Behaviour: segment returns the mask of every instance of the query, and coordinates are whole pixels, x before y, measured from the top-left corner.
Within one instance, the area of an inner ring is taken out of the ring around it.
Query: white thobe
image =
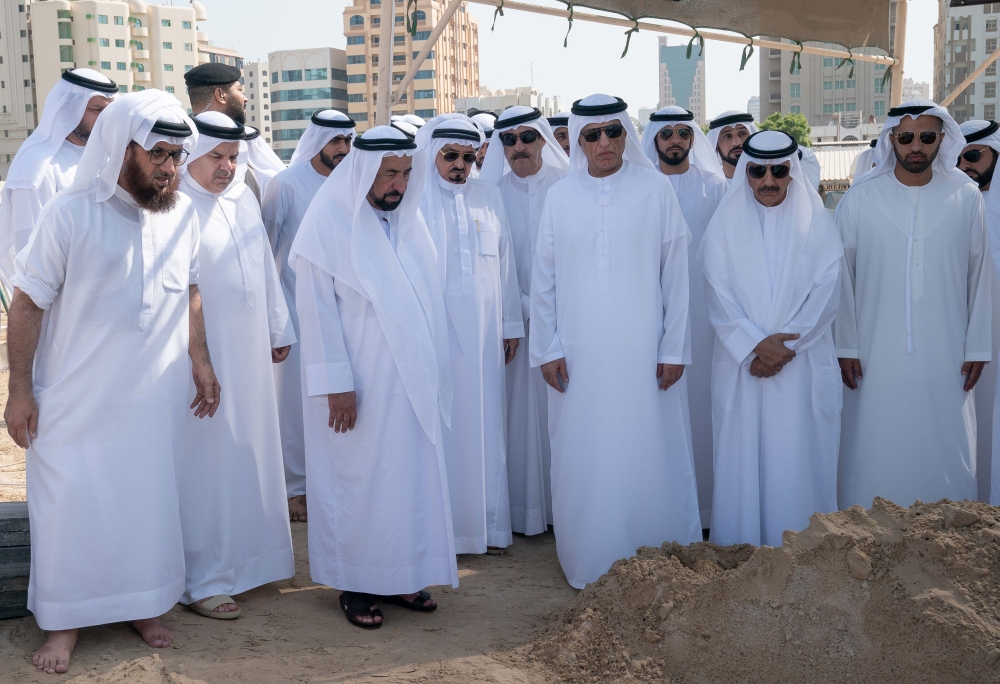
[[[295,290],[295,269],[288,263],[289,251],[308,206],[326,178],[315,171],[310,163],[301,163],[280,172],[268,182],[261,209],[268,238],[274,257],[295,335],[299,335]],[[305,494],[305,451],[303,433],[302,396],[300,362],[300,345],[294,345],[284,363],[274,365],[273,371],[277,396],[287,498]]]
[[[0,195],[0,205],[9,205],[9,217],[14,228],[14,248],[18,253],[26,244],[43,206],[59,191],[67,188],[72,182],[84,148],[64,140],[44,172],[40,182],[36,187],[14,189],[4,188]]]
[[[696,255],[706,228],[729,186],[724,176],[707,172],[691,163],[687,172],[667,176],[675,192],[691,236],[688,253],[689,263],[690,318],[692,347],[692,363],[686,369],[691,418],[692,440],[702,527],[708,529],[711,525],[713,478],[712,396],[711,392],[712,372],[712,352],[715,341],[715,333],[710,322],[705,295],[705,282],[701,264]]]
[[[745,543],[780,547],[784,530],[804,530],[812,513],[837,511],[837,468],[842,398],[840,371],[834,349],[832,325],[838,308],[840,261],[835,261],[819,275],[799,309],[779,332],[802,336],[784,344],[798,354],[775,376],[763,379],[750,375],[753,350],[767,335],[741,306],[709,285],[705,290],[711,322],[716,332],[711,376],[715,433],[715,472],[711,540],[718,545]],[[786,210],[781,205],[771,208],[758,207],[771,299],[775,299],[778,273],[789,256],[778,230],[777,213]]]
[[[45,310],[34,362],[34,390],[39,412],[38,435],[27,452],[27,485],[32,543],[28,605],[42,630],[60,630],[153,617],[170,610],[184,590],[184,560],[175,469],[174,436],[183,430],[190,401],[188,286],[198,280],[198,217],[190,200],[181,194],[173,211],[153,214],[140,209],[120,186],[109,200],[97,203],[95,189],[62,195],[42,214],[28,244],[18,255],[14,284]]]
[[[189,603],[220,594],[235,595],[270,582],[288,578],[295,573],[281,457],[281,446],[270,349],[291,345],[295,339],[255,197],[246,185],[238,181],[222,194],[209,193],[186,174],[180,189],[191,198],[198,212],[201,230],[199,287],[202,297],[207,340],[214,370],[226,396],[213,419],[200,419],[190,412],[181,446],[176,457],[185,551],[186,585],[182,603]]]
[[[545,532],[552,519],[550,472],[550,448],[547,424],[547,387],[539,369],[530,367],[528,349],[531,275],[539,222],[549,187],[566,176],[562,170],[546,165],[536,175],[521,179],[513,173],[506,173],[498,183],[508,218],[526,336],[514,359],[506,367],[507,413],[507,463],[511,524],[513,532],[531,535]]]
[[[904,187],[891,172],[852,187],[838,205],[837,220],[846,251],[841,303],[835,324],[836,353],[842,358],[860,358],[863,377],[857,390],[845,390],[838,496],[841,509],[856,504],[869,508],[875,495],[886,498],[907,507],[917,499],[932,501],[945,497],[955,500],[976,499],[976,429],[974,392],[964,392],[963,362],[991,360],[990,269],[980,193],[974,184],[938,173],[923,187]]]
[[[450,429],[443,430],[456,553],[486,553],[488,547],[507,547],[513,542],[509,506],[505,438],[504,339],[525,337],[516,271],[510,251],[510,232],[501,194],[494,185],[471,179],[463,184],[450,183],[435,173],[424,193],[439,192],[444,216],[432,216],[422,202],[422,211],[441,260],[445,259],[444,301],[459,344],[451,364],[455,388]]]
[[[985,215],[986,233],[992,259],[991,267],[992,349],[992,361],[984,367],[982,374],[974,390],[977,428],[977,459],[978,499],[996,505],[1000,500],[1000,448],[993,447],[1000,444],[1000,421],[995,414],[1000,408],[1000,402],[996,401],[996,395],[1000,390],[997,380],[998,352],[1000,352],[1000,308],[1000,225],[996,225],[1000,217],[993,217],[988,210]],[[988,209],[989,189],[980,193]]]
[[[296,260],[296,294],[303,374],[307,488],[309,504],[308,542],[312,580],[345,591],[390,595],[416,592],[430,585],[459,585],[454,552],[443,450],[428,438],[415,412],[373,305],[360,294],[300,256]],[[354,430],[336,434],[329,426],[328,394],[356,391],[358,415]],[[395,247],[397,226],[392,223],[389,241]]]
[[[682,378],[667,391],[658,390],[657,364],[689,364],[687,229],[671,187],[661,173],[626,162],[620,170],[607,178],[592,178],[585,168],[555,184],[549,191],[541,219],[532,278],[530,360],[534,367],[565,357],[570,378],[564,394],[548,388],[549,428],[552,451],[552,506],[558,558],[570,585],[579,589],[599,578],[616,560],[633,555],[638,547],[672,541],[687,544],[702,539],[690,436],[686,379]]]

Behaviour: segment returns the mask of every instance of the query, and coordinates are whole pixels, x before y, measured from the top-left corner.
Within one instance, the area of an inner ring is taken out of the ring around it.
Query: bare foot
[[[64,673],[68,671],[70,659],[76,643],[78,634],[78,629],[50,631],[46,641],[34,654],[32,660],[38,669],[48,674]]]
[[[170,645],[173,639],[172,631],[163,626],[158,617],[155,618],[136,620],[130,623],[139,633],[145,642],[152,647],[157,648],[164,648]]]
[[[235,612],[239,610],[238,606],[234,603],[224,603],[213,609],[212,612],[217,613]],[[211,599],[216,597],[212,596],[195,602],[193,605],[200,606]]]
[[[289,516],[291,522],[307,522],[307,514],[306,495],[298,495],[288,499]]]

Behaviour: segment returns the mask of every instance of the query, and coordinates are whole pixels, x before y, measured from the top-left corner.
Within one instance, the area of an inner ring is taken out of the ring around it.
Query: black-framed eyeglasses
[[[978,163],[982,158],[985,150],[972,149],[962,153],[959,158],[959,163],[964,160],[970,163]]]
[[[501,133],[500,135],[500,139],[503,145],[507,147],[512,147],[516,145],[518,139],[526,145],[536,142],[540,138],[540,133],[534,130],[526,130],[519,134],[509,132]]]
[[[149,159],[151,164],[158,166],[164,164],[169,156],[176,166],[184,165],[189,156],[189,152],[183,148],[172,152],[165,148],[155,147],[149,151]]]
[[[915,138],[919,134],[919,139],[922,144],[931,145],[935,143],[940,134],[935,131],[920,131],[919,133],[912,131],[900,131],[893,134],[897,142],[901,145],[907,145],[912,144]]]
[[[461,153],[453,151],[449,151],[441,150],[440,154],[446,162],[451,163],[455,162],[461,157],[466,164],[471,164],[476,162],[477,157],[476,153]]]
[[[680,139],[687,140],[693,136],[693,132],[689,127],[684,126],[676,129],[668,128],[664,128],[659,131],[658,136],[661,140],[667,141],[676,133]]]
[[[769,169],[773,178],[778,180],[786,178],[790,172],[790,165],[766,165],[748,164],[746,168],[748,174],[751,178],[758,179],[764,178]]]
[[[624,131],[623,125],[619,123],[614,123],[606,126],[590,129],[581,133],[581,136],[585,142],[592,143],[597,142],[600,138],[602,132],[610,139],[620,138]]]

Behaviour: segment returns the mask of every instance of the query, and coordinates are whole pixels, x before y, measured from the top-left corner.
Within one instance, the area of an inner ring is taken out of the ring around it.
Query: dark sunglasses
[[[670,139],[675,132],[681,140],[686,140],[692,137],[693,131],[686,126],[678,129],[664,128],[659,131],[658,136],[660,139],[665,141]]]
[[[910,145],[914,140],[916,133],[912,131],[903,131],[894,133],[894,137],[900,145]],[[939,133],[932,131],[919,131],[919,139],[922,144],[929,145],[934,144],[938,137]]]
[[[500,139],[503,145],[507,147],[512,147],[516,145],[518,139],[526,145],[536,142],[539,139],[540,135],[536,130],[527,130],[518,135],[513,133],[504,133],[500,134]]]
[[[978,163],[983,156],[984,152],[983,150],[970,150],[961,154],[959,160],[959,164],[963,159],[966,161],[972,163]]]
[[[615,124],[610,124],[606,126],[592,129],[582,132],[581,136],[586,142],[591,143],[597,142],[600,138],[603,131],[609,139],[615,139],[621,136],[624,131],[623,124]]]
[[[466,153],[462,154],[454,151],[447,151],[442,150],[441,154],[446,162],[451,163],[457,161],[461,157],[466,164],[470,164],[475,163],[477,157],[476,153]]]
[[[748,164],[746,168],[748,174],[751,178],[758,179],[764,178],[769,168],[773,178],[778,180],[786,178],[790,172],[790,166],[786,165],[764,165]]]

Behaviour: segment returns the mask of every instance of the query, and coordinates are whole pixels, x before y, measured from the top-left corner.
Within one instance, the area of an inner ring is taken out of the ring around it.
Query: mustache
[[[531,155],[529,153],[525,152],[515,152],[512,158],[515,160],[524,158],[525,159],[530,159]]]
[[[775,185],[761,185],[758,190],[760,192],[779,192],[780,188]]]

